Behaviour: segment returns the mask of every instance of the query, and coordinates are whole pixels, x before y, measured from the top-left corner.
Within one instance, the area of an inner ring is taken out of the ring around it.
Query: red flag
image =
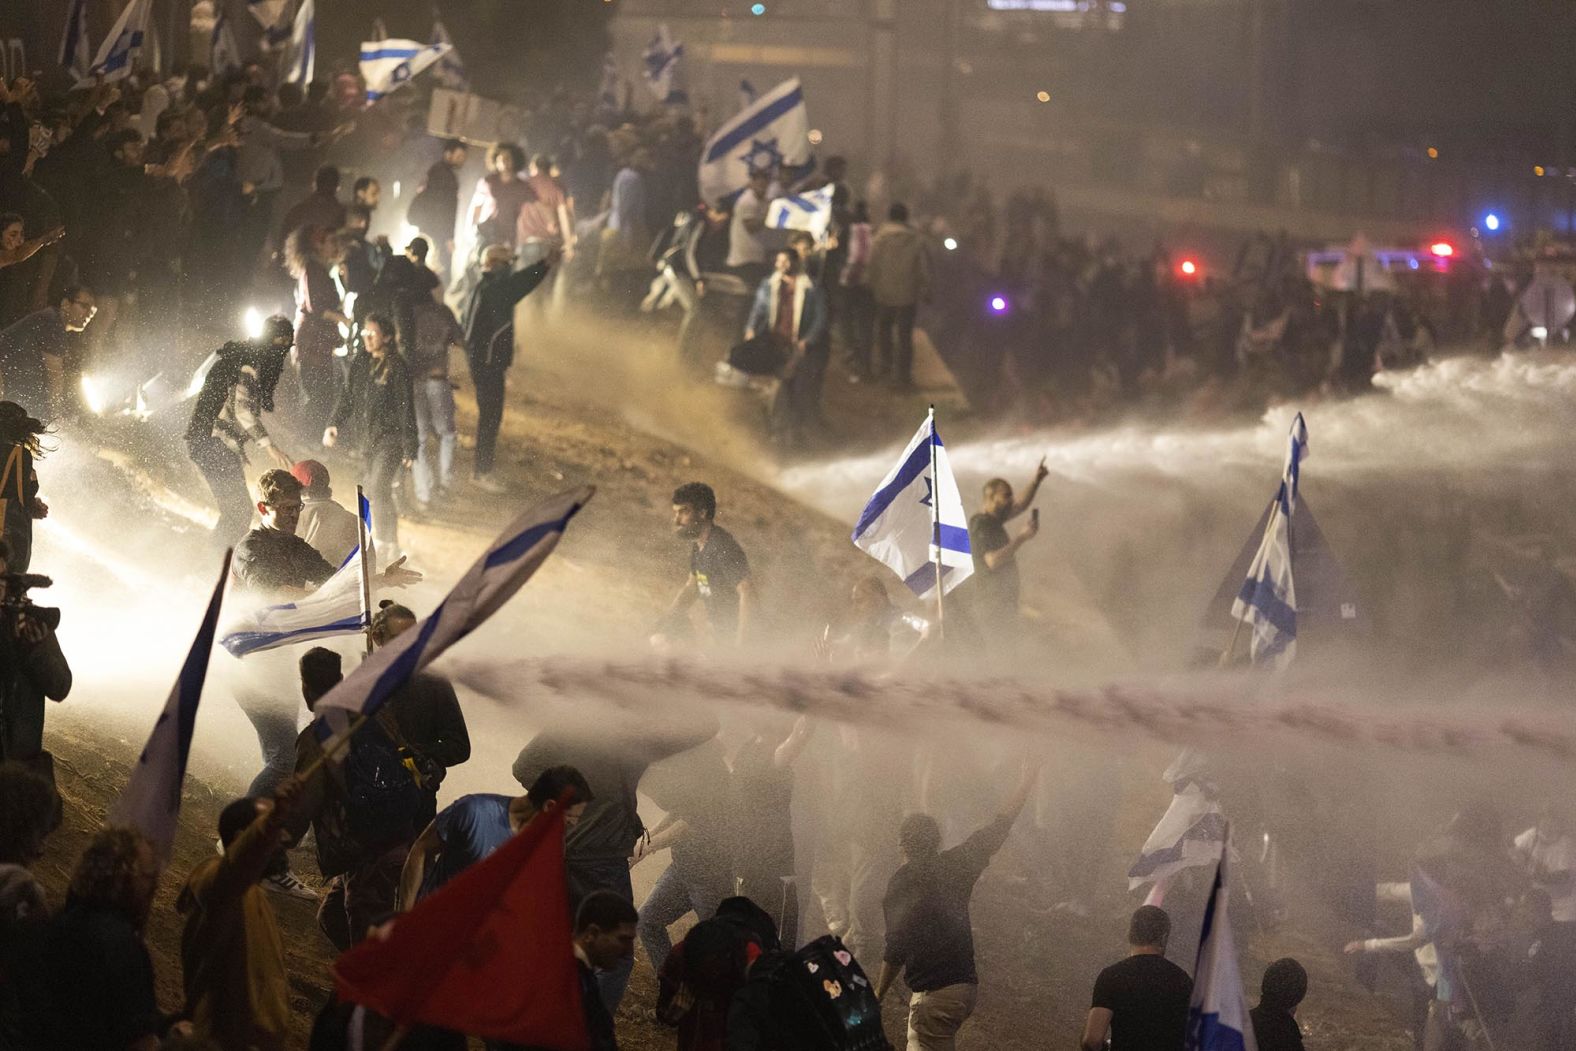
[[[503,847],[458,875],[394,922],[387,939],[369,938],[340,956],[334,966],[339,998],[363,1005],[403,1025],[432,1025],[479,1037],[565,1051],[590,1051],[573,946],[563,848],[563,809],[535,817]]]

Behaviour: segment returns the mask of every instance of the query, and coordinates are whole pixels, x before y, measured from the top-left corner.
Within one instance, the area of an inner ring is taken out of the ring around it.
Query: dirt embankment
[[[849,544],[847,526],[789,501],[751,469],[778,456],[760,437],[760,406],[745,394],[686,382],[672,365],[666,333],[627,323],[591,321],[546,337],[525,329],[500,448],[499,469],[510,495],[492,497],[465,486],[402,526],[402,544],[431,580],[408,597],[422,613],[519,507],[569,484],[595,483],[598,496],[527,591],[466,646],[479,653],[529,656],[567,650],[638,654],[654,621],[684,579],[687,555],[669,531],[669,495],[683,481],[708,480],[720,494],[719,520],[740,538],[764,587],[767,615],[762,634],[787,651],[799,652],[871,563]],[[1121,955],[1120,937],[1131,902],[1120,890],[1126,845],[1140,841],[1160,809],[1147,752],[1131,763],[1144,768],[1143,790],[1122,789],[1120,846],[1096,860],[1105,888],[1088,917],[1051,909],[1058,891],[1027,855],[1004,854],[979,887],[975,915],[983,988],[978,1011],[959,1044],[967,1051],[1069,1044],[1076,1038],[1095,970]],[[100,442],[118,451],[111,458],[60,457],[79,474],[55,503],[62,523],[119,552],[148,578],[129,570],[109,585],[107,604],[128,603],[147,578],[202,583],[208,561],[201,533],[186,511],[207,504],[198,476],[147,428],[104,425],[61,437],[75,447]],[[174,663],[134,710],[96,708],[94,695],[80,696],[49,727],[46,744],[58,755],[68,818],[38,868],[53,903],[61,903],[71,867],[121,785],[176,669]],[[211,850],[218,811],[251,778],[248,727],[229,711],[230,742],[199,735],[174,859],[162,882],[148,933],[163,1004],[180,1004],[179,922],[173,899],[185,874]],[[1379,1006],[1356,993],[1326,945],[1296,945],[1313,970],[1315,994],[1304,1014],[1326,1047],[1399,1048],[1405,1044]],[[888,443],[911,434],[925,397],[900,401],[850,388],[835,371],[829,385],[834,424],[819,438],[822,451]],[[295,1045],[304,1046],[313,1013],[327,995],[332,953],[315,926],[311,904],[276,899],[292,973]],[[503,718],[476,736],[476,755],[445,786],[444,801],[465,790],[510,791],[507,761],[530,732]],[[671,1035],[628,1018],[619,1029],[623,1046],[644,1050],[671,1046]],[[654,1002],[653,975],[641,954],[627,1003],[641,1008]],[[290,451],[324,458],[341,479],[354,477],[354,466],[297,438]],[[459,367],[462,436],[472,432],[475,414],[467,380]],[[888,1033],[902,1046],[904,1003],[896,994],[887,1005]],[[1284,940],[1267,935],[1248,950],[1258,960],[1274,959]],[[661,869],[660,857],[637,871],[637,897]],[[312,879],[310,850],[296,855],[296,869]],[[205,708],[234,707],[210,689]],[[74,656],[81,673],[93,660],[79,649]],[[1078,854],[1076,839],[1054,849]],[[138,529],[114,531],[129,517]]]

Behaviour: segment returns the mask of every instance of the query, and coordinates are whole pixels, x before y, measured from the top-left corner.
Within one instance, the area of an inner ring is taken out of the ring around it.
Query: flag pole
[[[936,576],[936,592],[938,635],[941,639],[945,639],[944,594],[942,572],[940,522],[940,481],[937,469],[937,436],[934,404],[928,408],[930,458],[930,471],[932,482],[931,504],[932,508],[932,546]]]
[[[366,522],[361,512],[362,504],[365,499],[363,487],[359,483],[356,488],[356,516],[358,532],[360,572],[360,591],[365,639],[366,653],[371,654],[374,648],[372,637],[372,608],[371,571],[368,556],[369,533]]]

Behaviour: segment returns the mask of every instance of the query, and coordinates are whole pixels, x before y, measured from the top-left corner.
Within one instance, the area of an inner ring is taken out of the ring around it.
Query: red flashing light
[[[1435,243],[1430,246],[1430,250],[1434,256],[1441,258],[1448,258],[1453,256],[1454,252],[1454,248],[1450,243],[1441,241]]]
[[[1181,261],[1180,270],[1183,275],[1190,277],[1196,276],[1198,272],[1199,268],[1196,262],[1190,259]]]

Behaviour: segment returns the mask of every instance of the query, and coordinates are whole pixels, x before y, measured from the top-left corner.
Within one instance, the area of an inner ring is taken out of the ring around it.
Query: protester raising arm
[[[1004,520],[1010,520],[1021,515],[1030,509],[1036,498],[1040,486],[1049,473],[1043,456],[1037,467],[1034,478],[1024,492],[1016,498],[1013,504],[1004,517]]]
[[[773,766],[777,769],[782,770],[791,767],[802,752],[814,729],[807,716],[801,715],[797,720],[789,736],[778,746],[773,755]]]

